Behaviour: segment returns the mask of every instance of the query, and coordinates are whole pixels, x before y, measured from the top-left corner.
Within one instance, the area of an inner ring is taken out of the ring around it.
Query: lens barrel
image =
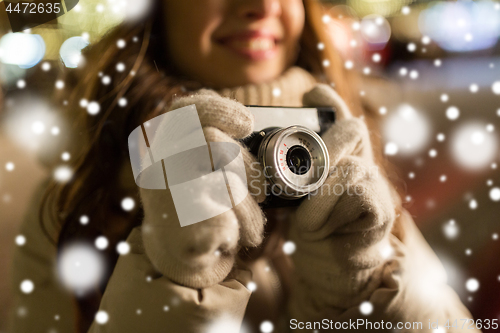
[[[302,197],[319,188],[325,181],[328,175],[329,169],[329,157],[326,145],[318,134],[303,126],[292,126],[285,128],[277,128],[259,133],[264,136],[260,143],[257,155],[259,161],[263,164],[265,174],[270,183],[272,194],[287,199],[294,199]]]

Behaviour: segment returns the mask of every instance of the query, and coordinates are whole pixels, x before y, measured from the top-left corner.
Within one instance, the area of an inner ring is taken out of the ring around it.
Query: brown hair
[[[161,20],[159,16],[134,25],[123,24],[114,29],[99,42],[84,52],[87,65],[66,75],[66,86],[74,86],[67,105],[68,115],[79,114],[74,120],[75,128],[71,142],[78,142],[78,147],[71,147],[73,156],[77,156],[72,165],[75,174],[67,184],[50,184],[40,211],[41,224],[44,228],[43,216],[47,214],[46,207],[60,230],[58,239],[50,239],[59,249],[72,240],[85,239],[91,242],[99,235],[107,236],[110,245],[105,252],[109,267],[114,267],[118,258],[115,247],[118,242],[125,239],[133,228],[141,224],[143,213],[140,206],[130,212],[124,212],[119,205],[122,198],[131,197],[139,204],[138,188],[129,189],[124,187],[118,171],[128,159],[127,139],[130,132],[145,121],[163,112],[174,96],[183,94],[187,90],[199,88],[198,84],[184,79],[169,66],[168,53],[163,49]],[[306,23],[300,43],[300,49],[296,64],[334,84],[337,91],[346,101],[356,115],[364,114],[359,99],[354,98],[342,60],[327,37],[321,21],[323,10],[317,0],[304,0],[306,15]],[[100,299],[112,270],[111,268],[105,281],[95,293],[78,299],[78,331],[87,332],[99,305]],[[81,99],[98,102],[101,109],[99,115],[89,117],[87,113],[82,111],[79,105]],[[110,75],[113,83],[107,86],[100,85],[101,75]],[[89,216],[89,223],[84,226],[78,223],[81,215]],[[128,71],[116,72],[114,68],[121,61]],[[121,38],[128,44],[126,48],[120,49],[115,44]],[[119,107],[118,102],[124,95],[127,99],[127,106]],[[326,68],[321,64],[324,59],[330,60],[330,66]],[[317,44],[321,41],[325,46],[324,50],[318,51]],[[161,14],[161,9],[153,11]]]

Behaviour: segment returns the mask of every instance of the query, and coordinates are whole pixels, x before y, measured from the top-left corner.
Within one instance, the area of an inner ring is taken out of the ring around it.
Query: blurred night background
[[[380,113],[385,155],[396,166],[406,190],[405,206],[411,213],[420,229],[445,266],[450,284],[457,292],[474,317],[480,319],[500,318],[500,183],[499,137],[500,123],[500,2],[476,1],[349,0],[345,1],[324,1],[327,8],[323,21],[344,58],[346,68],[359,72],[362,79],[359,93],[366,103]],[[55,91],[65,89],[62,73],[76,67],[83,61],[80,50],[97,41],[111,28],[122,21],[129,6],[137,10],[147,10],[147,1],[135,0],[133,7],[120,0],[81,0],[73,10],[52,22],[18,33],[11,33],[4,5],[0,3],[0,87],[3,91],[3,109],[0,113],[0,299],[0,333],[6,330],[6,318],[11,305],[9,286],[11,255],[16,244],[18,229],[34,188],[52,172],[57,177],[64,177],[64,163],[72,157],[60,149],[59,142],[68,128],[63,119],[58,119],[57,106],[51,97]],[[47,168],[42,161],[48,156],[58,156],[59,162]]]

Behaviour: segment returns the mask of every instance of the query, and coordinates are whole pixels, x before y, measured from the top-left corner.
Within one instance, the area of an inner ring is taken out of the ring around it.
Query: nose
[[[272,16],[280,16],[282,11],[281,0],[236,0],[238,16],[242,18],[254,20],[256,19],[260,19]]]

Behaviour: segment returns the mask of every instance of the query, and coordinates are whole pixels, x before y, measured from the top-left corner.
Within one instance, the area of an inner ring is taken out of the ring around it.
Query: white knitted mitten
[[[378,170],[374,160],[368,130],[363,120],[353,117],[343,100],[328,85],[318,85],[303,97],[304,106],[333,106],[337,108],[337,121],[322,137],[327,146],[331,161],[330,174],[323,186],[316,195],[307,197],[292,216],[289,238],[295,242],[297,249],[292,257],[296,268],[296,279],[289,305],[290,317],[302,320],[312,320],[332,317],[368,298],[379,285],[384,262],[385,251],[388,245],[387,236],[395,219],[395,204],[389,183]]]
[[[152,263],[164,276],[177,283],[194,288],[203,288],[222,282],[233,267],[236,253],[241,246],[250,247],[258,246],[262,242],[265,219],[258,203],[264,200],[265,194],[262,188],[264,181],[260,166],[248,150],[240,145],[247,177],[249,193],[244,200],[234,208],[224,213],[204,221],[183,227],[180,226],[170,190],[155,190],[141,189],[140,192],[145,214],[142,231],[145,251]],[[253,131],[253,116],[241,103],[220,96],[213,91],[202,90],[195,94],[175,100],[169,110],[174,110],[195,103],[207,142],[227,142],[240,144],[234,140],[248,136]],[[231,192],[242,190],[246,186],[237,175],[225,172],[232,185]],[[217,199],[205,195],[199,204],[209,207],[218,204]],[[153,140],[161,140],[160,134]],[[158,133],[162,131],[160,123]]]

